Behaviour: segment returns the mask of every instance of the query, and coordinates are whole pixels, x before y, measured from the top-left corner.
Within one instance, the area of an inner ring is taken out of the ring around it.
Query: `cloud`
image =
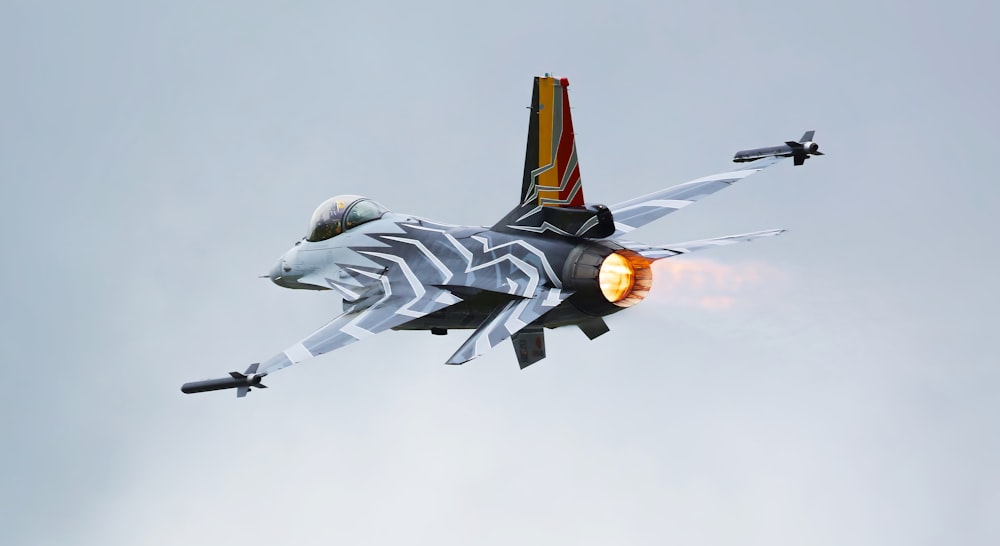
[[[653,288],[648,300],[661,303],[699,308],[710,311],[724,311],[738,305],[749,296],[764,290],[772,290],[787,283],[791,279],[788,273],[773,266],[757,262],[748,262],[729,264],[703,259],[680,258],[656,261],[653,265]]]

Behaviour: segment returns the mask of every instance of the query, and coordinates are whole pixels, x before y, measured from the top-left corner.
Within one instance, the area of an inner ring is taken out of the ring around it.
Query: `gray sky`
[[[1000,538],[1000,396],[995,350],[998,188],[991,168],[998,141],[996,6],[971,2],[705,2],[695,5],[509,2],[488,7],[432,2],[407,5],[312,2],[10,3],[0,18],[0,180],[5,267],[1,268],[4,448],[0,457],[0,544],[471,544],[996,544]],[[508,343],[463,367],[442,366],[464,337],[394,331],[269,377],[270,389],[237,402],[230,393],[182,396],[179,384],[243,368],[295,342],[339,312],[336,296],[283,290],[257,277],[304,232],[311,209],[330,195],[359,192],[391,208],[454,223],[489,224],[513,206],[519,189],[532,76],[547,72],[569,77],[586,197],[606,204],[724,169],[735,149],[778,143],[813,128],[826,155],[799,169],[784,164],[636,233],[636,239],[657,244],[782,226],[791,230],[781,237],[662,262],[650,300],[610,320],[612,332],[590,344],[577,330],[548,331],[548,359],[520,372]]]

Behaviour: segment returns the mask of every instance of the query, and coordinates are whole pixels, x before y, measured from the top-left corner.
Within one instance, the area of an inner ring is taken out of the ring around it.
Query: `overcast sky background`
[[[4,266],[0,268],[3,449],[0,455],[0,543],[14,545],[257,544],[644,544],[983,545],[1000,543],[1000,373],[995,352],[997,243],[998,8],[987,2],[867,2],[503,3],[175,2],[2,2],[0,24],[0,195]],[[330,195],[358,192],[391,208],[453,223],[491,224],[513,206],[519,190],[532,77],[546,72],[568,77],[586,198],[607,204],[725,169],[736,149],[775,144],[813,128],[826,155],[798,169],[784,163],[634,234],[637,241],[664,243],[778,227],[791,230],[780,237],[661,262],[649,300],[609,320],[612,332],[591,343],[575,328],[547,332],[549,358],[521,372],[508,342],[461,368],[441,365],[468,334],[388,333],[268,377],[269,389],[237,401],[230,392],[183,396],[179,384],[244,368],[289,346],[340,312],[334,294],[283,290],[259,278],[304,231],[312,209]]]

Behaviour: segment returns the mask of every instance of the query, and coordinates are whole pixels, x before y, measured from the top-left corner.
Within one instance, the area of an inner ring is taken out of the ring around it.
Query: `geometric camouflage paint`
[[[783,157],[768,157],[743,164],[736,170],[707,176],[610,206],[585,203],[569,103],[567,80],[546,76],[534,78],[525,161],[520,198],[512,210],[493,226],[457,226],[389,211],[374,201],[355,195],[337,196],[323,203],[313,214],[309,234],[284,254],[269,276],[279,286],[297,289],[334,290],[344,298],[343,312],[307,337],[243,373],[232,372],[228,378],[185,384],[184,392],[237,388],[242,397],[268,374],[389,329],[428,330],[436,334],[465,329],[474,330],[446,362],[458,365],[473,359],[510,337],[521,368],[545,358],[544,328],[575,326],[591,339],[609,331],[603,317],[635,305],[647,294],[652,284],[651,262],[696,250],[776,235],[783,230],[771,230],[665,245],[646,245],[623,240],[628,233],[781,161]]]

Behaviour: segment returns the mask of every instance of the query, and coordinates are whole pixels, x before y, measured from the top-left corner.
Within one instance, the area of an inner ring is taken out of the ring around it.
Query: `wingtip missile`
[[[241,373],[236,371],[230,372],[229,377],[223,378],[191,382],[186,383],[181,386],[181,391],[186,394],[205,392],[235,388],[237,389],[237,397],[244,397],[253,388],[268,388],[260,382],[268,374],[256,374],[259,364],[254,362],[245,372]]]
[[[737,151],[734,156],[733,162],[748,162],[769,157],[792,157],[795,166],[802,165],[809,156],[826,155],[819,151],[819,145],[813,141],[814,129],[806,132],[799,141],[786,141],[783,145]]]

